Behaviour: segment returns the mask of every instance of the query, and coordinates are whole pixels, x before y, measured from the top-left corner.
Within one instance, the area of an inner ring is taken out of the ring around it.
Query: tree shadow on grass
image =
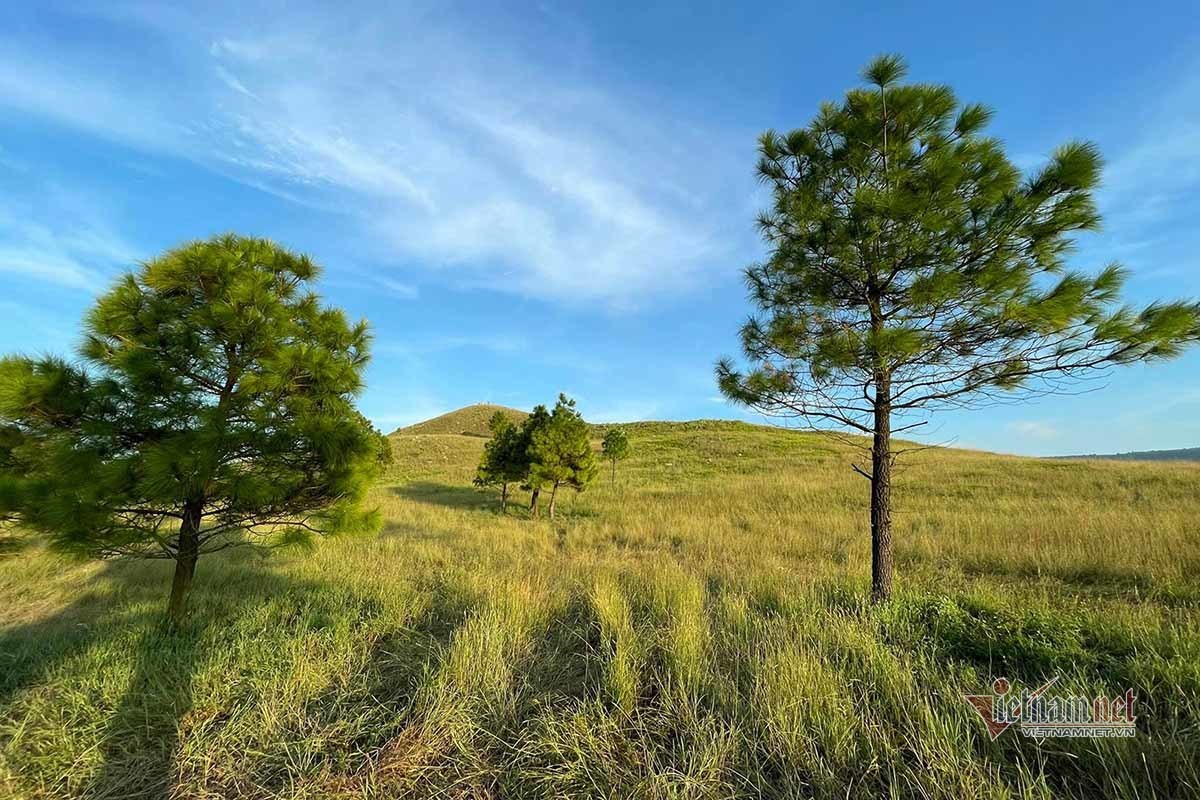
[[[164,798],[170,796],[175,776],[174,762],[178,744],[180,723],[192,706],[192,681],[203,652],[203,626],[191,625],[173,631],[159,620],[150,623],[136,645],[132,676],[118,707],[110,720],[101,745],[103,764],[88,786],[88,796],[96,798]]]
[[[418,542],[437,542],[445,544],[450,544],[456,542],[462,538],[462,531],[458,528],[451,526],[432,526],[427,524],[423,525],[411,521],[391,519],[384,522],[383,526],[379,534],[380,538],[399,538],[411,543]]]
[[[0,528],[0,560],[12,557],[22,552],[29,544],[29,537],[7,532]]]
[[[71,659],[85,655],[90,649],[126,639],[131,640],[132,664],[129,681],[115,709],[110,712],[98,745],[102,763],[84,786],[70,785],[71,794],[93,798],[163,798],[174,794],[177,773],[176,762],[181,727],[192,706],[192,681],[211,653],[219,652],[223,622],[236,618],[280,595],[319,591],[320,585],[289,578],[265,569],[260,559],[225,559],[202,560],[187,622],[177,630],[166,626],[164,614],[172,564],[123,561],[109,562],[76,601],[52,616],[0,631],[0,713],[15,719],[21,713],[22,691],[45,683],[61,689],[69,678],[56,677],[54,673]],[[29,776],[31,783],[46,776]]]
[[[386,520],[379,533],[379,538],[401,538],[413,541],[436,541],[442,539],[441,535],[427,526],[423,526],[412,522],[395,520]]]
[[[1024,582],[1049,579],[1063,583],[1069,590],[1104,597],[1118,597],[1124,599],[1144,598],[1152,594],[1155,587],[1154,582],[1150,575],[1131,567],[1113,567],[1096,564],[1075,567],[1065,566],[1045,566],[1032,562],[1008,561],[992,558],[976,558],[963,563],[961,569],[965,575],[972,576],[993,577]]]
[[[501,515],[499,491],[493,488],[482,490],[473,487],[448,484],[431,481],[415,481],[403,485],[390,487],[390,491],[395,495],[422,503],[456,509],[486,511]],[[540,497],[541,508],[538,517],[531,516],[529,508],[530,497],[528,492],[518,490],[513,487],[510,492],[506,515],[519,519],[548,519],[549,490],[543,490]],[[557,512],[559,518],[566,520],[598,517],[599,513],[594,509],[578,505],[576,493],[560,489]]]
[[[490,493],[485,493],[468,486],[459,486],[429,481],[415,481],[399,486],[392,487],[391,491],[398,496],[423,503],[458,509],[482,510],[486,509],[499,510],[498,499]]]
[[[89,578],[74,601],[50,616],[0,629],[0,709],[4,708],[22,690],[43,680],[60,664],[85,652],[116,627],[144,623],[147,615],[140,610],[114,613],[105,585],[114,581],[121,582],[122,605],[135,607],[155,593],[165,597],[166,588],[158,590],[125,581],[124,569],[129,565],[115,561],[108,562],[100,573]]]
[[[338,743],[324,755],[331,776],[325,790],[338,796],[363,794],[377,782],[380,772],[395,771],[396,764],[413,757],[404,747],[416,745],[406,733],[418,726],[422,689],[433,679],[448,653],[454,634],[476,609],[476,599],[460,587],[436,580],[427,588],[428,602],[422,612],[409,623],[383,634],[374,644],[363,670],[363,680],[354,683],[358,688],[348,692],[343,685],[331,686],[324,696],[315,701],[318,707],[311,716],[320,720],[319,725],[337,726],[353,719],[358,734]],[[287,785],[278,785],[276,789],[286,793]]]
[[[228,622],[253,614],[255,610],[284,597],[301,599],[329,589],[325,586],[271,571],[263,560],[248,552],[228,556],[220,562],[213,558],[211,579],[206,584],[201,576],[190,600],[190,617],[184,625],[174,630],[157,614],[146,621],[135,651],[131,679],[100,743],[104,763],[89,785],[89,798],[164,798],[173,796],[178,774],[176,762],[182,728],[192,707],[194,678],[211,654],[220,652],[222,635],[230,627]],[[160,584],[164,604],[169,583],[169,576]]]
[[[383,796],[525,797],[546,795],[545,787],[536,780],[554,770],[555,764],[538,761],[550,755],[539,751],[539,720],[552,713],[568,714],[600,696],[603,664],[598,660],[599,627],[585,597],[576,596],[552,613],[543,626],[531,632],[530,649],[513,662],[510,682],[514,705],[480,702],[480,697],[454,697],[453,704],[464,704],[449,716],[436,699],[431,707],[424,702],[439,694],[426,695],[417,687],[413,692],[414,704],[389,733],[389,740],[371,756],[370,772],[358,772],[355,783],[346,782],[336,787],[345,794],[357,796],[369,785]],[[423,685],[433,689],[438,683],[441,658],[430,661]],[[454,636],[446,634],[438,646],[445,656]],[[469,723],[457,713],[469,709]],[[475,611],[466,611],[463,622]]]
[[[574,593],[564,607],[552,615],[546,626],[536,637],[532,651],[523,669],[523,691],[517,719],[523,726],[545,707],[560,707],[598,698],[602,695],[604,664],[600,657],[602,647],[599,622],[588,597]]]
[[[130,629],[146,628],[151,632],[140,636],[135,662],[136,683],[146,683],[151,671],[147,662],[152,660],[151,640],[162,636],[154,631],[161,626],[161,612],[148,610],[148,602],[162,599],[164,608],[167,584],[145,579],[149,565],[113,560],[88,580],[77,599],[50,617],[37,619],[0,632],[0,712],[15,720],[21,712],[21,695],[24,690],[43,684],[53,684],[55,672],[74,658],[84,657],[92,648],[101,646]],[[104,781],[88,787],[87,796],[103,797],[120,796],[140,797],[152,795],[125,790],[114,794]],[[174,669],[158,676],[160,690],[174,683]],[[110,745],[117,745],[107,734],[102,744],[107,768]],[[122,710],[128,703],[128,693],[121,703]],[[182,661],[193,660],[186,654]],[[155,760],[162,761],[160,752]]]

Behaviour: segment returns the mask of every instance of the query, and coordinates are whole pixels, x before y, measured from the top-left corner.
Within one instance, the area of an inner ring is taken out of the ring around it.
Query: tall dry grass
[[[1199,466],[1045,461],[940,449],[914,454],[898,474],[896,522],[900,594],[888,608],[867,606],[866,483],[848,468],[854,452],[830,438],[729,423],[639,424],[631,429],[632,458],[620,466],[615,490],[603,482],[565,503],[558,524],[497,513],[496,496],[469,487],[483,440],[460,436],[397,436],[397,465],[373,493],[387,520],[379,536],[325,542],[312,554],[235,552],[200,562],[190,626],[175,634],[159,626],[168,580],[167,564],[75,564],[33,547],[0,558],[0,794],[16,797],[945,797],[1181,797],[1200,793]],[[1065,691],[1116,693],[1131,685],[1139,695],[1139,736],[1129,740],[1033,742],[1011,731],[992,743],[961,695],[982,692],[998,674],[1027,685],[1057,674]]]

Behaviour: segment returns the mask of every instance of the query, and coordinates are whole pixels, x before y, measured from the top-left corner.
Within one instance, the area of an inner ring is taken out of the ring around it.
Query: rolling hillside
[[[849,469],[856,451],[833,437],[731,422],[643,423],[628,426],[631,450],[612,487],[606,479],[560,499],[560,520],[530,519],[519,491],[508,516],[498,514],[498,493],[470,486],[484,443],[466,411],[483,421],[493,408],[473,407],[405,430],[469,431],[469,435],[392,435],[396,462],[371,493],[384,521],[380,532],[321,542],[313,552],[281,550],[266,558],[234,549],[201,560],[188,629],[168,636],[159,624],[170,571],[164,562],[76,562],[32,546],[0,554],[0,797],[446,798],[764,798],[889,796],[954,800],[1198,796],[1200,788],[1200,547],[1194,520],[1200,516],[1200,465],[1032,459],[948,449],[920,451],[902,459],[896,477],[897,597],[883,609],[868,605],[867,483]],[[992,742],[963,695],[984,693],[1001,675],[1024,689],[1058,676],[1055,691],[1088,696],[1136,692],[1136,738],[1036,741],[1011,730]]]
[[[422,422],[395,430],[392,435],[429,434],[454,434],[481,437],[489,437],[488,421],[498,410],[511,418],[515,424],[519,424],[528,416],[527,412],[499,405],[480,403],[461,408]]]

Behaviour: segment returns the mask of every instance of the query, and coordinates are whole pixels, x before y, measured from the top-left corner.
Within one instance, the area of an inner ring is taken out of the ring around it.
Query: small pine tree
[[[531,451],[530,482],[536,489],[548,485],[551,489],[549,515],[552,521],[555,517],[557,491],[563,484],[581,492],[595,477],[597,470],[596,456],[591,446],[588,427],[575,408],[575,402],[561,393],[548,422],[533,433]]]
[[[528,471],[527,446],[522,436],[522,431],[502,412],[497,411],[490,419],[488,425],[493,437],[486,443],[481,462],[477,469],[474,484],[479,487],[497,485],[501,486],[501,512],[506,514],[509,489],[510,484],[524,479]]]
[[[376,462],[382,471],[385,471],[394,464],[395,458],[391,442],[387,435],[378,429],[360,412],[355,411],[360,424],[369,431],[373,439],[373,447]]]
[[[307,542],[311,536],[373,525],[378,515],[357,508],[378,468],[378,440],[351,403],[361,388],[369,339],[366,323],[349,324],[342,310],[323,306],[307,286],[318,275],[317,265],[268,241],[227,235],[173,249],[120,280],[87,314],[80,364],[51,358],[8,357],[0,360],[0,516],[47,535],[54,546],[98,557],[127,556],[166,558],[176,562],[167,614],[174,623],[182,622],[197,563],[202,554],[241,544]]]
[[[538,504],[541,486],[531,480],[531,466],[533,458],[533,442],[536,434],[550,423],[550,413],[544,405],[538,404],[521,425],[517,451],[521,466],[521,488],[531,492],[531,497],[529,510],[531,515],[536,517],[538,513]]]
[[[615,486],[616,463],[626,458],[629,453],[629,445],[627,437],[623,429],[619,428],[611,428],[606,431],[602,441],[602,456],[611,463],[611,485]]]

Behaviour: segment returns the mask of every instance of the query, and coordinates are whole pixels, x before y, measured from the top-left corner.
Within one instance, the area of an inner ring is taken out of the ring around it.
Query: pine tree
[[[531,492],[530,509],[531,516],[537,517],[539,512],[538,505],[541,486],[531,480],[531,467],[533,456],[533,445],[535,434],[549,424],[550,418],[550,413],[544,405],[538,404],[522,423],[517,451],[520,457],[522,482],[521,488]]]
[[[46,535],[54,546],[98,557],[129,556],[168,558],[176,562],[167,613],[176,625],[181,621],[200,556],[235,545],[303,543],[318,535],[373,525],[378,516],[357,507],[378,467],[377,439],[351,403],[361,388],[369,341],[366,323],[349,324],[342,310],[323,306],[308,286],[318,275],[317,265],[268,241],[227,235],[173,249],[119,280],[88,313],[78,364],[52,358],[7,357],[0,362],[0,420],[6,443],[0,462],[0,513]]]
[[[373,447],[376,462],[381,471],[385,471],[395,463],[395,455],[390,440],[387,435],[378,429],[360,412],[355,411],[356,417],[360,425],[369,431],[373,439]]]
[[[1138,311],[1117,304],[1125,272],[1112,264],[1093,277],[1065,267],[1075,233],[1097,229],[1100,221],[1093,196],[1102,162],[1093,144],[1075,142],[1058,148],[1044,167],[1025,177],[1006,157],[1000,143],[982,132],[992,113],[980,104],[960,105],[948,86],[898,83],[906,72],[901,58],[887,55],[872,62],[863,74],[871,86],[850,91],[842,104],[825,103],[809,127],[783,135],[770,131],[761,136],[758,174],[773,193],[773,203],[757,222],[770,252],[765,262],[746,269],[747,284],[762,315],[746,323],[740,337],[752,369],[743,374],[727,359],[717,364],[717,379],[724,394],[761,412],[846,428],[871,436],[870,470],[855,466],[871,482],[872,594],[877,602],[890,597],[893,581],[891,506],[892,435],[913,429],[939,408],[966,406],[1017,390],[1051,392],[1068,381],[1110,366],[1171,357],[1200,335],[1200,304],[1180,302],[1156,303]]]
[[[611,463],[611,485],[615,486],[616,463],[629,455],[629,445],[627,437],[623,429],[619,428],[611,428],[606,431],[602,441],[602,456]]]
[[[501,512],[506,514],[509,489],[509,484],[523,480],[527,476],[529,465],[526,453],[528,445],[522,436],[522,431],[502,412],[496,411],[490,419],[488,425],[493,437],[485,444],[484,453],[474,479],[475,486],[501,485]]]
[[[595,454],[591,446],[588,427],[575,408],[575,402],[561,393],[547,423],[533,432],[531,450],[530,483],[536,489],[546,486],[551,488],[549,516],[552,521],[555,517],[557,491],[563,484],[581,492],[596,475],[597,465]]]

